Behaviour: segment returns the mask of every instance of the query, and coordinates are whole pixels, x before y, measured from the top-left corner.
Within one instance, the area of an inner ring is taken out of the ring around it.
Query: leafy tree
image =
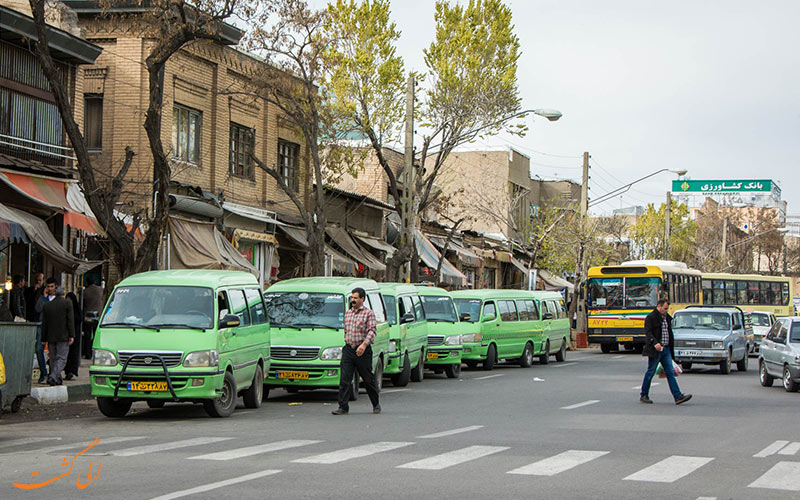
[[[671,210],[671,228],[669,246],[669,255],[666,255],[665,226],[666,214],[666,204],[662,203],[657,210],[653,204],[649,204],[645,211],[631,228],[630,233],[632,247],[631,252],[635,259],[664,259],[685,262],[693,262],[693,245],[697,231],[697,224],[688,218],[689,212],[688,205],[680,204],[673,200]]]

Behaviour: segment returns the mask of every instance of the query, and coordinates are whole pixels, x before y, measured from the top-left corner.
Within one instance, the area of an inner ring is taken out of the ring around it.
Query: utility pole
[[[728,218],[724,216],[723,220],[722,241],[721,257],[722,255],[722,263],[727,271],[727,242],[728,222]]]
[[[581,215],[586,216],[588,213],[588,192],[589,170],[589,158],[590,156],[588,152],[583,152],[583,171],[582,175],[581,196],[581,205],[580,207]]]
[[[415,212],[413,208],[415,198],[414,193],[416,180],[413,162],[414,158],[413,137],[414,87],[414,77],[409,75],[407,83],[406,110],[405,137],[403,181],[404,187],[402,213],[401,248],[411,245],[413,249],[415,234]],[[411,262],[413,252],[408,261],[403,266],[401,276],[405,282],[410,282],[411,274]]]
[[[665,242],[664,246],[665,250],[665,254],[664,258],[669,261],[670,249],[671,223],[671,191],[667,191],[666,194],[665,217],[665,235],[664,233]]]

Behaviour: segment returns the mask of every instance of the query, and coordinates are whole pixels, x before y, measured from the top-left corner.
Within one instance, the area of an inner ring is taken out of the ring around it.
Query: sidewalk
[[[31,397],[41,404],[52,404],[86,400],[91,399],[90,390],[89,367],[91,364],[91,360],[81,359],[78,377],[68,380],[64,380],[62,386],[49,386],[46,382],[40,385],[35,378],[31,386]]]

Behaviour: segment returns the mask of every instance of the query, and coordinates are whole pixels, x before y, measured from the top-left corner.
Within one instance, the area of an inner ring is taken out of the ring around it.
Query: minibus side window
[[[511,321],[517,321],[518,319],[517,310],[514,301],[505,300],[499,302],[499,307],[501,318],[504,322]]]
[[[399,297],[400,313],[400,319],[406,314],[410,313],[410,314],[414,315],[414,308],[412,300],[409,296],[403,296]]]
[[[417,321],[425,321],[426,318],[422,304],[418,296],[412,296],[416,318]]]
[[[539,312],[536,304],[534,300],[530,300],[526,301],[530,310],[531,310],[530,317],[531,320],[539,320],[540,318]]]
[[[224,291],[220,291],[217,298],[218,302],[219,320],[222,320],[225,315],[229,314],[230,310],[227,297],[227,293]]]
[[[528,306],[528,301],[522,300],[516,300],[517,304],[519,313],[519,319],[522,321],[526,321],[531,320],[530,313]]]
[[[497,314],[494,302],[488,302],[484,304],[482,318],[496,318]]]
[[[375,292],[370,292],[372,293],[367,294],[371,310],[375,313],[377,323],[381,323],[386,322],[386,316],[383,301],[379,293]]]
[[[240,326],[250,326],[250,318],[248,309],[245,300],[243,291],[238,289],[228,290],[229,301],[231,308],[231,313],[237,315],[240,319]]]
[[[265,310],[262,296],[258,289],[253,288],[245,289],[245,294],[253,325],[264,324],[267,322]]]

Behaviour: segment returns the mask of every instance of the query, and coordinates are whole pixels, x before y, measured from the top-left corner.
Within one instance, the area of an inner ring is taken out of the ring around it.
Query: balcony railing
[[[63,146],[45,143],[19,137],[2,134],[0,134],[0,152],[25,160],[37,161],[49,165],[67,165],[69,161],[75,161],[72,148]]]

